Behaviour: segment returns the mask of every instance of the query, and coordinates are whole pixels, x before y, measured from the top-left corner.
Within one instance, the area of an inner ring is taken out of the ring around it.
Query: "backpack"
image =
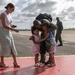
[[[52,16],[50,14],[44,13],[45,14],[40,13],[36,18],[37,20],[42,21],[44,19],[50,19],[52,22]]]
[[[44,19],[50,19],[52,22],[52,16],[50,14],[44,13],[45,14],[40,13],[36,18],[36,20],[39,20],[42,24],[43,20]],[[53,31],[57,29],[57,26],[52,23],[49,24],[50,31]]]

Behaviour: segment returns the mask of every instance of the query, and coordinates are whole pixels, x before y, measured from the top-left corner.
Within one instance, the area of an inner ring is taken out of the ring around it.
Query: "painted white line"
[[[54,56],[57,57],[66,57],[71,56],[75,56],[75,55],[61,55],[59,56]],[[33,56],[31,57],[16,57],[19,58],[35,58]],[[13,57],[5,57],[5,59],[9,59]],[[46,57],[48,57],[47,55]]]

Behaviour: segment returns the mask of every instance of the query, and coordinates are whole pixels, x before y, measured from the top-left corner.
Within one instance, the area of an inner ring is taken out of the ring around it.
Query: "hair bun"
[[[6,9],[9,7],[5,6]]]
[[[8,7],[13,8],[15,6],[11,3],[8,3],[6,7],[5,5],[5,8],[8,9]]]

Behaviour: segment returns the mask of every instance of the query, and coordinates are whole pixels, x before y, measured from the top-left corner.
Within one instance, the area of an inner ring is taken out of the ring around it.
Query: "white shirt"
[[[11,22],[12,24],[12,19],[9,13],[8,15],[5,10],[3,13],[5,14],[5,19],[6,25],[10,26]],[[0,18],[0,27],[3,26]]]

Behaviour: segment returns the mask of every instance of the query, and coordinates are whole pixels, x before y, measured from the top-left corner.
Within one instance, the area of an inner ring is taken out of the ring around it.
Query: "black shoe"
[[[61,44],[57,45],[60,46],[64,46]]]
[[[46,63],[45,61],[45,65],[49,64],[50,62],[50,61],[49,59]]]

